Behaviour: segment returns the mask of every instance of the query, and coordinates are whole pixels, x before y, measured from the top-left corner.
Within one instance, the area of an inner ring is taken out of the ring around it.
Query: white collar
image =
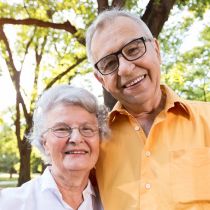
[[[60,195],[60,192],[54,179],[50,171],[49,167],[47,167],[44,172],[41,178],[41,191],[47,190],[51,190],[55,192],[57,191]],[[84,199],[85,197],[85,196],[89,194],[92,195],[96,197],[95,191],[90,181],[91,180],[88,180],[88,184],[84,190],[83,193]]]

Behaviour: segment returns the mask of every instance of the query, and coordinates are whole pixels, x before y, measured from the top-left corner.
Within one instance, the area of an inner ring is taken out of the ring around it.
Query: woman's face
[[[49,131],[43,135],[43,143],[46,153],[50,155],[52,166],[52,170],[62,173],[66,171],[84,171],[89,172],[95,165],[98,158],[99,152],[99,135],[97,119],[95,114],[90,113],[83,108],[79,106],[75,105],[67,105],[59,104],[49,111],[45,120],[45,129]],[[69,127],[73,128],[70,136],[60,137],[65,135],[64,134],[68,135]],[[80,127],[80,131],[76,128]]]

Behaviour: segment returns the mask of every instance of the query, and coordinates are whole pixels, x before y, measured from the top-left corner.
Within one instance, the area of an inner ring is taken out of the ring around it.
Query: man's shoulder
[[[198,101],[189,100],[185,100],[185,103],[188,107],[193,113],[197,114],[201,113],[199,114],[210,116],[210,102]]]
[[[201,108],[205,108],[210,110],[210,102],[199,101],[191,100],[185,100],[187,104],[188,104],[192,107],[199,109]]]

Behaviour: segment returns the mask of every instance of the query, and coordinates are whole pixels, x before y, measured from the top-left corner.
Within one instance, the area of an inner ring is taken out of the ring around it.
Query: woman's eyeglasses
[[[78,126],[79,127],[71,127],[65,124],[61,124],[63,125],[57,125],[51,128],[48,128],[43,134],[49,131],[51,131],[56,137],[61,138],[70,138],[72,133],[74,129],[77,129],[80,133],[82,136],[87,137],[93,137],[95,134],[99,132],[99,128],[97,126],[93,125],[86,124]]]

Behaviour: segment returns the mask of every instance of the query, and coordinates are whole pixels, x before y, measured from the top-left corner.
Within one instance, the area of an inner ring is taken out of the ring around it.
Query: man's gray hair
[[[112,23],[114,19],[115,19],[118,17],[127,17],[133,20],[141,26],[145,32],[145,33],[151,40],[153,37],[153,36],[151,32],[147,26],[137,15],[133,14],[128,11],[124,10],[120,10],[119,8],[113,8],[115,9],[107,10],[106,10],[100,13],[89,27],[86,33],[86,45],[88,60],[92,63],[94,62],[91,50],[91,45],[94,34],[97,30],[105,28],[107,24]]]
[[[43,160],[49,163],[50,161],[49,155],[46,154],[43,146],[42,139],[42,135],[44,131],[46,122],[45,119],[48,112],[59,104],[68,105],[76,105],[80,106],[89,112],[96,115],[99,127],[99,132],[101,140],[109,136],[110,132],[107,122],[108,109],[103,105],[99,105],[94,95],[88,91],[82,88],[75,87],[68,85],[59,85],[51,88],[44,92],[38,100],[36,104],[35,110],[33,116],[33,127],[30,134],[29,133],[28,138],[33,146],[37,147],[43,156]]]

